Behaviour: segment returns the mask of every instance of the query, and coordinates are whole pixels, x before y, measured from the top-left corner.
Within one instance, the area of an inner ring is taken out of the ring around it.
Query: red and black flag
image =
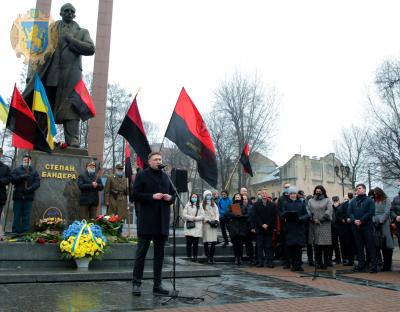
[[[137,104],[136,95],[122,123],[118,133],[126,139],[135,151],[138,156],[147,164],[148,155],[152,152],[146,136],[140,115]]]
[[[32,150],[38,150],[51,153],[50,147],[43,133],[40,129],[34,116],[16,86],[14,86],[14,89],[6,125],[6,128],[13,132],[12,139],[12,145],[18,148]]]
[[[246,173],[253,177],[253,173],[250,162],[249,157],[249,148],[248,144],[246,144],[242,152],[240,159],[241,164],[243,165],[244,171]]]
[[[200,177],[213,187],[217,187],[218,175],[215,149],[210,135],[204,122],[202,117],[186,92],[183,87],[180,94],[165,135],[168,139],[175,143],[182,152],[197,161],[197,166]]]
[[[72,92],[68,97],[67,101],[72,104],[72,105],[76,110],[80,117],[82,121],[85,121],[96,116],[96,113],[92,99],[82,79],[75,85],[75,86]]]
[[[132,184],[132,180],[133,172],[132,168],[130,154],[131,156],[129,145],[127,141],[125,141],[125,176],[128,180],[128,187],[129,193],[128,191],[129,197],[129,202],[133,202],[132,191],[131,192]]]

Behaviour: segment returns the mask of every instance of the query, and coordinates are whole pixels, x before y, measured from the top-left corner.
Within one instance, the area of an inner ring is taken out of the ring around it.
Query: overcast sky
[[[338,138],[342,127],[361,120],[368,90],[372,84],[375,70],[385,58],[400,56],[400,1],[390,0],[337,0],[333,1],[321,0],[246,0],[205,0],[201,1],[179,0],[114,0],[109,82],[118,83],[133,94],[141,87],[138,103],[143,119],[158,123],[163,135],[182,86],[184,86],[201,113],[208,112],[213,102],[213,92],[221,82],[237,71],[253,76],[257,73],[264,83],[267,91],[272,87],[276,89],[280,106],[280,119],[273,149],[269,156],[281,166],[296,153],[312,156],[322,156],[333,151],[333,141]],[[1,1],[0,18],[1,22],[0,35],[1,40],[0,59],[1,78],[0,93],[5,99],[10,96],[14,82],[18,81],[23,61],[16,57],[10,43],[10,31],[13,21],[18,15],[35,6],[36,1],[28,0],[13,1]],[[70,1],[76,8],[76,21],[90,32],[92,39],[96,39],[97,0]],[[59,19],[59,9],[66,1],[53,0],[52,19]],[[94,57],[84,57],[84,72],[92,72]]]

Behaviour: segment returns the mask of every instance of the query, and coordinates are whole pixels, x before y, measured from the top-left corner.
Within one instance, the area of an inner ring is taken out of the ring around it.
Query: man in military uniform
[[[79,126],[80,116],[73,106],[68,97],[72,92],[75,86],[82,78],[82,55],[89,56],[95,54],[95,47],[88,30],[81,28],[77,23],[72,20],[75,18],[75,9],[69,2],[61,7],[60,14],[62,20],[57,21],[49,26],[49,36],[50,40],[58,40],[56,48],[51,56],[47,58],[44,64],[38,67],[37,71],[28,73],[27,87],[22,94],[27,103],[32,103],[34,84],[33,76],[37,72],[43,83],[57,124],[63,124],[64,128],[65,142],[70,146],[75,147],[79,147]]]
[[[115,174],[108,177],[106,182],[104,195],[105,197],[105,203],[107,207],[107,214],[117,214],[124,219],[126,219],[128,215],[127,212],[128,204],[127,200],[128,188],[127,180],[124,176],[123,166],[121,164],[117,164],[116,167]]]

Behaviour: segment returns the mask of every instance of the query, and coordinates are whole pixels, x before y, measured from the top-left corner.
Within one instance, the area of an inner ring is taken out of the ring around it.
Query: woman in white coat
[[[213,264],[214,260],[215,248],[217,240],[217,230],[219,226],[219,213],[217,204],[213,201],[211,191],[206,190],[203,195],[203,202],[202,204],[204,212],[203,229],[203,241],[205,254],[208,259],[208,264]]]
[[[199,199],[197,194],[191,194],[189,202],[186,205],[183,210],[184,229],[184,233],[186,238],[186,246],[187,258],[194,262],[197,262],[198,256],[198,248],[199,238],[202,237],[203,232],[203,228],[204,212],[203,207],[200,207],[199,203]]]

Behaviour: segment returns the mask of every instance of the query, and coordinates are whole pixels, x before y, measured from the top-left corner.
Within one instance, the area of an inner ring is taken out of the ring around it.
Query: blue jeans
[[[33,201],[31,200],[14,200],[13,209],[14,216],[13,221],[12,228],[12,232],[17,233],[21,233],[28,232],[30,223],[30,218],[32,209],[32,205]]]
[[[256,245],[258,250],[257,254],[258,258],[258,263],[260,264],[264,264],[264,262],[268,265],[273,264],[273,260],[272,239],[272,233],[261,232],[261,231],[256,233]]]

